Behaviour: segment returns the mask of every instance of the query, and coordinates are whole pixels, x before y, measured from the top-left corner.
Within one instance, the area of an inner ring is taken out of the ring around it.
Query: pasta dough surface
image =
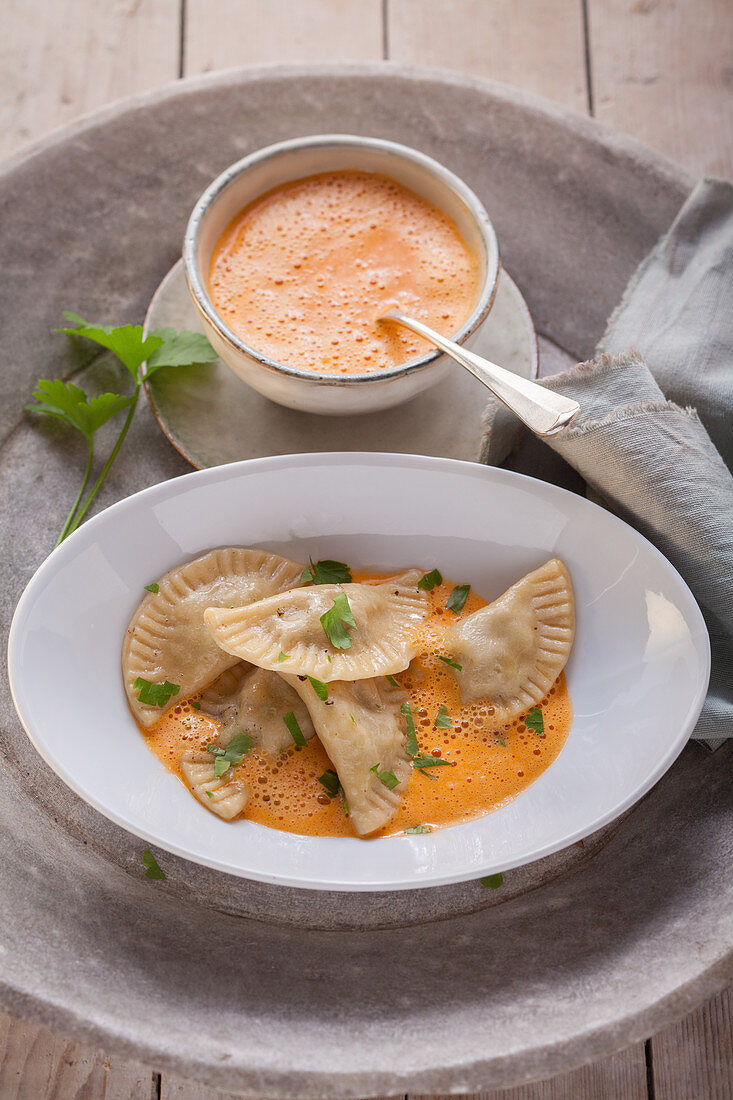
[[[385,825],[396,813],[411,770],[404,746],[406,727],[400,708],[407,698],[406,693],[383,678],[330,683],[328,700],[321,700],[308,680],[301,680],[296,676],[288,676],[287,680],[308,706],[317,734],[335,768],[345,795],[351,823],[358,835],[366,835]],[[379,772],[392,772],[399,783],[391,789],[373,770],[376,764]]]
[[[552,559],[517,582],[494,602],[451,626],[445,632],[446,653],[462,668],[454,670],[464,703],[485,698],[494,708],[496,718],[503,721],[510,720],[540,701],[564,668],[573,643],[575,627],[573,590],[568,572],[560,559]]]
[[[203,713],[219,721],[220,729],[216,744],[224,749],[237,734],[244,733],[252,737],[254,743],[266,753],[272,755],[290,747],[293,743],[292,735],[284,721],[285,715],[292,711],[306,741],[316,733],[308,709],[294,689],[278,674],[241,662],[226,671],[201,695],[200,706]]]
[[[351,583],[340,585],[327,584],[297,589],[241,608],[226,609],[208,608],[203,617],[215,643],[228,653],[270,670],[311,676],[324,682],[363,679],[404,671],[417,651],[415,631],[428,613],[427,595],[419,589],[392,584],[371,585]],[[321,622],[321,616],[332,608],[337,597],[342,593],[347,596],[356,626],[350,630],[351,644],[349,649],[338,649],[332,645]]]
[[[203,614],[207,607],[239,607],[290,588],[297,583],[303,567],[275,554],[257,550],[230,547],[214,550],[166,573],[158,583],[158,592],[147,595],[140,603],[127,629],[123,646],[122,663],[124,685],[132,712],[143,727],[151,727],[164,710],[209,684],[226,669],[236,663],[236,659],[217,645],[204,625]],[[140,703],[134,685],[139,677],[157,685],[167,680],[180,688],[164,708]]]

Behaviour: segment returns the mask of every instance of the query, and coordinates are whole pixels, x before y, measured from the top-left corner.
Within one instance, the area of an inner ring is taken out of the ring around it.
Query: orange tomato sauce
[[[450,666],[439,660],[438,654],[449,656],[441,646],[442,626],[480,609],[488,603],[471,590],[460,616],[444,607],[454,584],[447,580],[429,593],[432,609],[419,631],[420,652],[408,669],[394,677],[407,693],[421,752],[449,761],[451,765],[438,765],[423,774],[414,768],[395,817],[372,837],[396,835],[419,825],[429,831],[480,817],[509,802],[530,785],[558,756],[567,738],[572,721],[572,707],[563,673],[541,702],[545,733],[540,737],[525,726],[522,716],[508,725],[492,721],[491,707],[481,701],[462,707],[456,679]],[[252,749],[230,773],[246,783],[250,797],[243,816],[260,824],[295,834],[332,837],[354,836],[340,796],[330,799],[317,779],[333,766],[316,735],[301,749],[294,745],[276,758]],[[148,746],[164,765],[184,781],[178,764],[185,750],[205,750],[217,735],[217,723],[189,706],[194,697],[174,707],[149,730],[141,729]],[[355,571],[354,581],[380,583],[391,576]],[[452,727],[443,729],[434,726],[440,706],[445,706]]]
[[[392,367],[424,354],[432,345],[403,328],[377,319],[395,305],[450,337],[460,328],[473,310],[478,294],[478,265],[454,221],[428,202],[388,177],[356,171],[334,171],[291,182],[272,190],[242,210],[227,227],[215,247],[210,265],[209,288],[214,307],[229,327],[253,348],[278,362],[318,373],[359,374]]]

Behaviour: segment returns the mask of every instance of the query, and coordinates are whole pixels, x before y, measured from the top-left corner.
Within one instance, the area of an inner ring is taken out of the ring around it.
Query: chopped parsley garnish
[[[239,764],[254,743],[253,739],[245,733],[238,733],[230,742],[225,749],[220,748],[211,744],[207,746],[207,751],[216,756],[214,763],[215,776],[219,778],[225,774],[233,764]]]
[[[405,749],[408,755],[413,757],[417,754],[419,749],[413,717],[409,703],[406,702],[402,704],[401,709],[406,718],[407,730],[407,738],[405,744]]]
[[[341,788],[341,785],[337,773],[329,768],[317,780],[324,788],[329,797],[333,799],[337,796]]]
[[[378,779],[390,790],[394,789],[400,782],[392,770],[387,771],[385,770],[379,771],[379,764],[377,763],[369,770],[376,774]]]
[[[286,654],[282,651],[280,651],[278,659],[279,662],[282,662],[286,660],[290,659],[290,655]]]
[[[419,824],[412,827],[408,827],[403,831],[407,834],[427,834],[432,832],[431,827]]]
[[[434,722],[434,726],[439,729],[447,729],[452,728],[452,722],[450,717],[447,712],[447,708],[445,705],[441,705],[439,709]]]
[[[160,867],[149,849],[144,849],[142,856],[142,862],[146,869],[145,876],[151,879],[160,879],[165,880],[167,876]]]
[[[166,679],[163,683],[153,683],[141,677],[137,677],[132,688],[137,693],[138,699],[142,704],[162,707],[166,706],[171,697],[179,693],[180,686],[172,683]]]
[[[159,585],[155,582],[148,585],[145,585],[144,588],[147,591],[154,594],[159,594]]]
[[[189,706],[196,711],[200,711],[201,705],[199,701],[193,700],[189,702]]]
[[[481,885],[493,889],[497,889],[503,885],[503,875],[500,873],[490,875],[480,878]]]
[[[470,584],[464,584],[455,586],[449,596],[446,602],[446,608],[453,611],[457,614],[463,610],[470,590]]]
[[[330,560],[320,560],[315,563],[309,558],[310,564],[302,573],[300,579],[300,585],[311,584],[350,583],[352,579],[351,570],[346,563]]]
[[[331,644],[334,648],[342,650],[349,649],[352,643],[352,639],[347,630],[347,626],[356,627],[356,623],[346,594],[342,591],[336,597],[332,606],[320,617],[320,621]]]
[[[544,727],[544,722],[542,710],[539,706],[533,706],[527,713],[524,720],[526,728],[538,736],[543,736],[545,732]]]
[[[310,682],[318,698],[322,701],[327,701],[329,692],[327,684],[313,677],[309,676],[307,678]]]
[[[398,689],[399,685],[395,678],[391,675],[387,675],[386,678],[389,684],[394,687]]]
[[[206,795],[211,799],[214,797],[213,792],[209,791],[206,791]]]
[[[434,569],[423,576],[417,585],[418,589],[429,591],[442,583],[443,578],[439,570]]]
[[[419,753],[413,759],[412,763],[413,767],[419,770],[426,778],[437,779],[437,777],[429,774],[425,769],[435,766],[453,766],[453,762],[448,761],[441,758],[437,758],[425,753]]]
[[[300,747],[306,747],[306,739],[292,710],[284,716],[283,720],[290,733],[295,744]]]
[[[458,670],[462,670],[463,666],[450,658],[438,654],[438,659],[444,663]]]
[[[503,737],[498,736],[494,738],[494,743],[499,745],[502,747],[506,747],[507,743]]]

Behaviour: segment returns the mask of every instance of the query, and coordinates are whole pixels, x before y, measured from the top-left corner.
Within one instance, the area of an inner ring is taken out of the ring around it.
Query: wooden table
[[[111,101],[186,76],[232,66],[289,61],[379,60],[450,68],[516,85],[631,134],[685,166],[694,175],[733,176],[733,16],[729,0],[101,0],[3,0],[3,34],[0,43],[0,156],[10,155],[53,129]],[[572,1097],[593,1100],[707,1100],[733,1096],[733,1003],[729,992],[717,997],[677,1024],[611,1058],[534,1085],[480,1094],[481,1100],[547,1100]],[[98,1100],[225,1100],[226,1094],[79,1045],[33,1025],[0,1015],[0,1100]]]

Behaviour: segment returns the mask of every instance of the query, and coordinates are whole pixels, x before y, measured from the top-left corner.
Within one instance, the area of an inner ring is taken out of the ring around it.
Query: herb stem
[[[94,450],[93,439],[88,439],[88,458],[82,482],[80,488],[55,546],[60,545],[70,531],[72,522],[74,518],[90,476],[94,455]]]
[[[141,386],[141,382],[139,379],[136,383],[134,394],[131,400],[129,411],[119,436],[103,468],[72,523],[59,540],[59,542],[78,528],[97,494],[115,460],[125,438],[135,413]]]

